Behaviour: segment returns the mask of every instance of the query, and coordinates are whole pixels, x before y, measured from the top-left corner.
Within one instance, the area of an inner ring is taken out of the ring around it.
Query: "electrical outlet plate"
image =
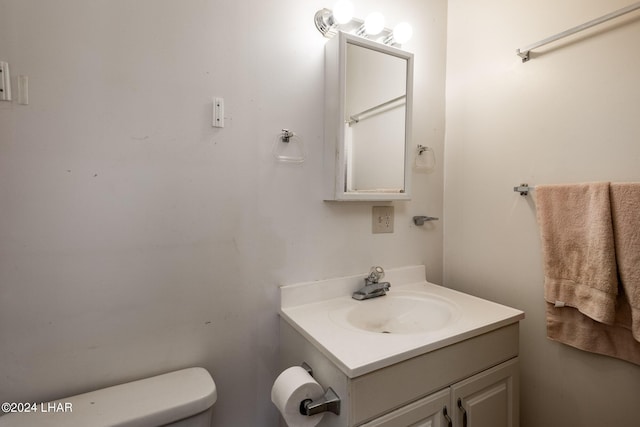
[[[372,233],[376,234],[379,233],[393,233],[394,223],[394,206],[372,206]]]

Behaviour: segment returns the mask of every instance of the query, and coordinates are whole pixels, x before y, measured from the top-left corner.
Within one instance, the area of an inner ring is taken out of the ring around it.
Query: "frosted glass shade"
[[[335,3],[332,13],[334,18],[338,24],[345,24],[351,21],[353,17],[354,11],[354,7],[352,3],[348,0],[340,0]]]
[[[410,40],[413,34],[413,29],[410,24],[406,22],[402,22],[394,27],[393,32],[393,37],[394,41],[400,44],[406,43],[409,39]]]
[[[369,35],[376,35],[380,33],[384,28],[385,21],[384,17],[381,13],[377,12],[373,12],[366,17],[364,24],[365,33]]]

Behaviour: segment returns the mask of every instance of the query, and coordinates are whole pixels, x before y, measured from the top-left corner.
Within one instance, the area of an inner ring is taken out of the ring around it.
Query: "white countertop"
[[[448,300],[456,309],[456,315],[444,328],[428,332],[405,334],[387,334],[360,330],[332,320],[331,313],[368,303],[352,299],[351,294],[363,285],[366,274],[291,285],[281,287],[281,307],[280,314],[285,320],[339,367],[344,374],[351,378],[357,377],[373,371],[408,359],[482,334],[519,321],[524,318],[524,312],[427,282],[424,266],[410,266],[385,271],[384,281],[391,282],[390,295],[407,291],[424,293],[435,298]]]

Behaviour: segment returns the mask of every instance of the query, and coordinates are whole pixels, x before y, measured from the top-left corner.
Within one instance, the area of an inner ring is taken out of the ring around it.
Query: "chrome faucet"
[[[384,296],[391,286],[389,282],[380,282],[378,281],[384,277],[384,271],[382,267],[376,266],[371,268],[369,275],[364,279],[365,283],[363,287],[352,294],[352,298],[358,300],[363,300],[377,297]]]

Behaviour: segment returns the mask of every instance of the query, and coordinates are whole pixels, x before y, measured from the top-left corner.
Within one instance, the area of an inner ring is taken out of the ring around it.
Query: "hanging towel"
[[[554,304],[546,303],[547,338],[548,338],[579,349],[621,359],[640,366],[640,342],[636,341],[628,328],[618,325],[608,325],[597,322],[581,313],[576,309],[569,307],[557,308]]]
[[[635,340],[640,342],[640,183],[612,183],[610,188],[612,217],[617,265],[622,291],[622,297],[619,306],[621,322],[630,329]]]
[[[542,185],[536,187],[536,207],[542,242],[545,283],[545,300],[557,307],[569,306],[574,308],[595,321],[611,325],[615,323],[618,285],[609,192],[609,183],[589,183],[566,185]]]

